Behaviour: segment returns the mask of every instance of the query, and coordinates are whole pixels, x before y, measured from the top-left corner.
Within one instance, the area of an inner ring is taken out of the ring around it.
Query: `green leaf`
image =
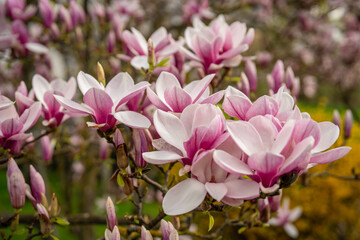
[[[168,58],[166,58],[161,61],[156,65],[155,66],[154,68],[165,66],[169,65],[166,63],[170,60],[169,56]]]
[[[121,176],[120,175],[119,173],[117,176],[117,182],[120,187],[124,187],[125,185],[125,184]]]
[[[209,213],[208,212],[209,220],[209,226],[208,231],[209,231],[213,228],[214,224],[214,220],[213,216]]]
[[[49,235],[55,240],[60,240],[60,239],[53,235]]]
[[[243,226],[245,227],[241,227],[238,231],[238,234],[241,234],[246,231],[244,230],[247,230],[247,227]]]
[[[56,223],[62,226],[66,226],[70,224],[67,220],[62,218],[56,217],[55,219],[55,223]]]

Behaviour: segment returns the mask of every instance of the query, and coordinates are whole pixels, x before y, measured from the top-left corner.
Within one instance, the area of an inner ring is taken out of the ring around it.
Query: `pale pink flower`
[[[122,39],[125,45],[129,50],[129,56],[122,56],[125,60],[130,61],[132,66],[137,69],[142,69],[140,68],[149,69],[148,56],[148,43],[144,37],[139,31],[134,28],[131,28],[131,32],[126,29],[122,34]],[[169,57],[178,51],[180,46],[183,45],[181,41],[176,42],[163,26],[154,32],[154,33],[148,38],[152,40],[155,54],[155,61],[154,66],[162,60]]]
[[[179,235],[177,231],[174,227],[171,222],[168,222],[162,219],[161,222],[161,231],[163,239],[164,240],[179,240]]]
[[[115,207],[110,197],[107,198],[106,207],[106,214],[107,218],[108,228],[109,229],[112,231],[115,229],[113,228],[117,228],[117,220],[116,216]]]
[[[36,74],[33,78],[32,83],[36,98],[42,103],[43,107],[43,115],[44,119],[43,124],[51,127],[58,126],[67,119],[70,117],[65,115],[63,107],[56,101],[54,95],[58,95],[70,100],[73,98],[76,92],[76,82],[74,78],[70,78],[68,83],[61,79],[54,80],[49,83],[45,78],[40,75]]]
[[[153,238],[149,230],[147,230],[143,225],[141,228],[141,240],[153,240]]]
[[[5,3],[5,9],[8,16],[14,20],[18,19],[22,21],[26,20],[31,17],[35,14],[37,9],[36,8],[35,6],[31,5],[26,6],[26,0],[6,0]]]
[[[88,126],[98,128],[102,131],[106,131],[115,127],[118,122],[120,122],[132,128],[146,128],[150,127],[151,123],[146,117],[134,111],[130,111],[126,110],[125,104],[133,97],[142,92],[150,84],[146,82],[142,82],[135,84],[129,73],[119,73],[109,81],[105,88],[102,83],[99,83],[95,78],[88,74],[81,72],[77,76],[78,85],[84,96],[84,104],[80,104],[58,95],[55,97],[60,104],[67,110],[67,113],[73,116],[84,116],[88,115],[92,116],[94,122],[87,122]]]
[[[57,16],[55,11],[53,9],[48,0],[39,0],[38,4],[41,18],[45,27],[50,28],[55,21]]]
[[[290,199],[286,198],[283,201],[282,206],[279,208],[278,213],[275,217],[270,219],[268,223],[273,226],[279,226],[283,227],[285,231],[289,236],[293,238],[297,238],[299,234],[298,233],[298,229],[297,231],[296,227],[291,223],[297,220],[301,215],[302,211],[302,207],[297,207],[290,211],[289,200]]]
[[[205,19],[211,19],[215,17],[215,15],[211,10],[209,7],[208,0],[201,0],[201,2],[194,0],[190,0],[192,1],[188,1],[184,6],[183,4],[183,18],[185,22],[190,23],[195,18],[199,18],[200,20]]]
[[[185,108],[178,119],[174,114],[160,110],[156,110],[154,117],[154,125],[161,138],[153,140],[153,146],[160,151],[156,151],[143,153],[143,156],[146,161],[153,164],[163,164],[178,160],[184,165],[192,165],[196,157],[201,151],[205,151],[213,149],[226,140],[228,134],[224,132],[225,128],[225,119],[220,108],[210,104],[192,104]]]
[[[224,16],[221,15],[215,19],[207,26],[196,18],[194,22],[194,27],[188,27],[185,31],[186,44],[191,51],[184,48],[182,50],[188,59],[192,60],[192,65],[197,68],[202,70],[204,74],[217,73],[217,71],[223,67],[233,67],[238,66],[241,60],[241,53],[247,50],[254,38],[254,30],[252,29],[247,30],[246,25],[237,21],[233,23],[229,26],[226,22]]]
[[[122,239],[120,237],[120,233],[118,228],[117,226],[111,231],[108,229],[105,230],[105,240],[118,240]]]
[[[56,139],[49,139],[51,138],[47,135],[43,137],[42,137],[40,141],[41,143],[42,150],[43,156],[44,161],[46,162],[50,162],[53,156],[54,150],[56,143]]]
[[[177,113],[181,113],[185,108],[191,104],[197,103],[206,104],[215,104],[220,101],[223,96],[224,91],[220,91],[214,94],[209,96],[210,92],[208,86],[213,78],[214,74],[207,76],[200,80],[193,81],[189,84],[183,88],[181,86],[177,78],[173,74],[166,72],[162,72],[158,78],[155,85],[156,95],[150,87],[147,88],[147,96],[153,105],[160,109],[164,111],[168,111]]]

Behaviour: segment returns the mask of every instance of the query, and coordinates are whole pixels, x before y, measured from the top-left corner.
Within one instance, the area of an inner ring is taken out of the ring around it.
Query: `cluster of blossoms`
[[[124,193],[130,196],[135,188],[139,199],[142,199],[136,179],[142,179],[158,187],[163,192],[162,209],[166,215],[177,216],[196,210],[209,211],[214,204],[224,206],[239,206],[249,200],[258,203],[260,215],[271,225],[284,227],[290,236],[297,236],[297,231],[291,223],[299,217],[301,211],[296,209],[290,212],[287,199],[280,208],[281,192],[309,169],[319,164],[326,164],[341,158],[349,152],[350,148],[345,146],[330,149],[339,137],[339,126],[330,122],[315,122],[308,113],[301,112],[296,103],[299,92],[299,80],[289,66],[286,71],[283,62],[277,61],[271,74],[266,75],[270,94],[251,100],[251,92],[256,92],[258,79],[256,66],[251,57],[245,58],[245,68],[237,88],[228,85],[225,90],[219,90],[220,83],[227,80],[219,74],[239,65],[244,58],[242,54],[249,48],[254,39],[255,30],[238,21],[229,25],[222,14],[207,25],[198,18],[194,18],[193,25],[185,30],[184,39],[174,40],[163,26],[155,31],[148,40],[136,29],[122,31],[120,24],[122,13],[140,19],[144,12],[136,10],[137,2],[124,1],[107,8],[96,4],[91,10],[91,17],[100,21],[109,18],[115,22],[107,40],[109,54],[115,51],[115,38],[123,43],[123,52],[117,56],[128,63],[135,69],[143,72],[146,80],[137,82],[126,72],[117,73],[111,80],[106,81],[104,70],[99,63],[97,78],[81,71],[76,77],[68,80],[56,79],[49,81],[38,73],[33,77],[31,90],[22,82],[15,93],[16,104],[7,97],[0,95],[0,145],[14,156],[18,156],[26,145],[32,143],[31,133],[26,133],[42,115],[42,125],[48,129],[41,140],[45,158],[50,161],[54,146],[48,135],[70,118],[91,116],[92,120],[86,123],[89,128],[95,128],[105,144],[111,143],[116,151],[117,168],[112,179],[116,178]],[[42,236],[50,236],[52,222],[56,221],[59,210],[56,197],[54,195],[49,205],[46,199],[44,181],[34,167],[30,166],[31,187],[26,187],[24,178],[14,159],[8,160],[8,187],[13,207],[19,210],[24,204],[26,195],[30,200],[39,216]],[[54,37],[59,30],[55,22],[58,12],[68,32],[85,22],[85,12],[74,0],[69,1],[69,9],[59,5],[55,11],[46,0],[41,0],[38,7],[44,24]],[[163,188],[160,184],[148,179],[145,170],[147,165],[182,165],[177,175],[186,179]],[[105,232],[105,239],[120,240],[120,235],[113,201],[108,197],[106,208],[108,226]],[[36,11],[25,9],[22,0],[18,3],[10,0],[7,4],[7,13],[15,22],[24,21],[33,15]],[[161,220],[161,231],[164,239],[179,239],[179,234],[171,223]],[[143,225],[155,227],[139,216],[138,225],[142,240],[152,239],[151,233]],[[201,16],[211,18],[211,13],[206,11],[208,1],[203,1],[196,11]],[[192,68],[197,70],[200,80],[189,81],[185,74]],[[75,99],[77,86],[84,97],[82,102]],[[44,53],[40,45],[24,45],[39,52]],[[265,213],[270,210],[279,214],[271,219]],[[21,35],[16,35],[21,43]]]

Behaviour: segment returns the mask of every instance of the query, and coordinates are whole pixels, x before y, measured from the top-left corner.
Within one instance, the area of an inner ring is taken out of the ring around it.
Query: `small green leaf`
[[[49,235],[55,240],[60,240],[60,239],[53,235]]]
[[[155,66],[154,68],[165,66],[167,66],[167,62],[168,62],[170,58],[168,58],[170,57],[166,58],[161,61],[156,65]]]
[[[241,234],[246,231],[244,230],[247,230],[247,227],[243,226],[245,227],[241,227],[238,231],[238,234]]]
[[[123,202],[123,201],[128,199],[128,196],[126,196],[120,199],[120,200],[116,202],[116,206],[117,205]]]
[[[214,220],[213,216],[209,213],[208,212],[209,220],[209,226],[208,231],[209,231],[213,228],[214,224]]]
[[[62,226],[66,226],[70,224],[67,220],[62,218],[56,217],[55,220],[56,223]]]
[[[119,173],[117,176],[117,182],[120,187],[124,187],[125,185],[125,184],[121,176],[120,175]]]

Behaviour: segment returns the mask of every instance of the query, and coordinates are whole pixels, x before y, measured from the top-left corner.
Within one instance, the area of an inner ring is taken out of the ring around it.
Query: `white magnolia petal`
[[[141,114],[133,111],[122,111],[118,112],[113,114],[113,115],[117,120],[126,125],[133,128],[149,128],[151,125],[151,123],[149,119]]]
[[[168,215],[178,215],[183,214],[189,212],[193,210],[201,204],[205,197],[207,193],[206,189],[204,184],[192,178],[183,181],[179,183],[168,191],[164,197],[162,205],[165,213]]]
[[[182,158],[182,156],[173,152],[167,151],[155,151],[151,152],[146,152],[142,154],[143,157],[146,162],[153,164],[164,164],[178,160]]]

